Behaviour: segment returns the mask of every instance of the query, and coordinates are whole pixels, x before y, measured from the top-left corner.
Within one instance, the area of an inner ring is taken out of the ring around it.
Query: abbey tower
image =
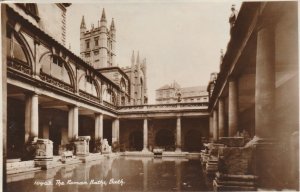
[[[116,54],[116,30],[113,18],[110,27],[107,26],[107,21],[105,13],[105,9],[103,9],[102,14],[100,21],[99,20],[96,27],[94,23],[88,31],[85,22],[84,15],[82,18],[80,29],[80,54],[83,59],[84,60],[91,65],[96,69],[116,66],[115,60]]]

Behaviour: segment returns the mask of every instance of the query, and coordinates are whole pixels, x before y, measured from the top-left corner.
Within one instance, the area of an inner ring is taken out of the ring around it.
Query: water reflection
[[[207,189],[200,161],[198,160],[190,160],[183,158],[172,158],[132,157],[121,157],[117,158],[110,158],[97,161],[93,161],[85,164],[70,165],[63,167],[32,173],[21,174],[8,177],[7,187],[9,192],[36,191],[54,192],[63,191],[75,192],[80,191],[171,191],[206,191]]]

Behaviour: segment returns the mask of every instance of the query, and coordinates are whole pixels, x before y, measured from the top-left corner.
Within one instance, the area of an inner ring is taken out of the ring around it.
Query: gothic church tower
[[[84,61],[88,63],[96,69],[111,67],[116,66],[115,60],[116,54],[116,31],[115,24],[113,18],[109,29],[107,26],[107,21],[105,11],[105,9],[103,9],[101,17],[96,27],[92,23],[91,29],[87,30],[84,17],[83,15],[80,27],[80,54]]]
[[[140,56],[138,51],[136,58],[135,57],[134,51],[133,51],[131,59],[131,65],[130,69],[125,71],[128,75],[130,78],[131,90],[130,94],[131,100],[131,104],[134,105],[142,105],[147,103],[148,102],[147,89],[147,75],[146,77],[147,72],[146,63],[146,59],[140,60]]]

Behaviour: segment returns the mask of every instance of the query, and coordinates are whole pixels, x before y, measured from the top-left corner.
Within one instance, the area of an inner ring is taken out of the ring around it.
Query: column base
[[[182,152],[181,148],[176,148],[175,152]]]
[[[244,146],[247,148],[253,148],[253,156],[251,160],[251,171],[253,174],[258,176],[258,186],[265,188],[273,188],[280,189],[282,184],[281,180],[282,174],[284,172],[284,167],[282,163],[281,148],[277,140],[268,138],[260,138],[256,136]]]
[[[149,148],[143,148],[142,153],[149,153],[151,152],[147,149]]]

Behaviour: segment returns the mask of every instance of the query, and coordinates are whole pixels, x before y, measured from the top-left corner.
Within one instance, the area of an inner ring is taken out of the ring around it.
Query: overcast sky
[[[98,20],[100,20],[102,10],[104,7],[109,26],[113,17],[114,19],[117,32],[117,53],[116,62],[121,67],[130,66],[132,51],[139,51],[140,56],[147,58],[147,75],[149,102],[154,103],[155,99],[155,90],[164,85],[173,82],[175,79],[182,87],[204,85],[206,86],[209,80],[210,72],[219,72],[220,48],[226,51],[226,47],[229,40],[229,25],[228,20],[231,13],[230,8],[233,3],[239,9],[241,4],[240,1],[176,1],[124,1],[113,1],[94,4],[73,3],[67,10],[67,46],[71,45],[71,49],[75,54],[79,55],[80,51],[80,38],[79,40],[81,18],[84,14],[88,30],[93,23],[96,27]]]

